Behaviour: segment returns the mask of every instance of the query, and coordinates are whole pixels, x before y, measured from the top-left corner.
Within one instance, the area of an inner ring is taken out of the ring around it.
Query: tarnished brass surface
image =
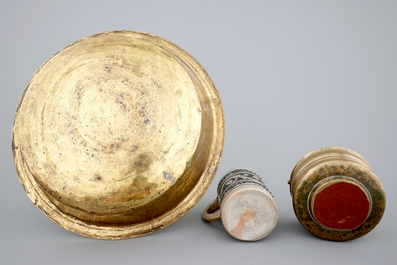
[[[119,239],[136,237],[156,231],[176,221],[195,205],[210,185],[220,161],[224,138],[224,120],[221,101],[212,81],[201,65],[185,51],[165,39],[146,33],[126,31],[99,33],[82,39],[66,47],[53,56],[38,69],[25,89],[17,109],[12,135],[12,146],[15,166],[21,182],[31,201],[49,218],[64,228],[84,236],[103,239]]]
[[[340,147],[328,147],[315,150],[304,156],[296,165],[291,174],[291,177],[289,182],[295,214],[300,223],[310,232],[314,235],[323,239],[335,241],[346,241],[358,238],[370,232],[380,221],[385,210],[386,202],[386,197],[383,186],[367,161],[359,154],[351,150]],[[369,198],[371,207],[367,218],[363,224],[356,228],[351,230],[337,230],[326,228],[317,223],[311,212],[311,201],[314,195],[321,189],[332,183],[343,182],[353,183],[362,189]]]

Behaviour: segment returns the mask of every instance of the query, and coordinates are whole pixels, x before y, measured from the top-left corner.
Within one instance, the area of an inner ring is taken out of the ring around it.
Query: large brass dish
[[[220,98],[212,81],[201,65],[190,55],[177,46],[162,38],[141,32],[118,31],[98,34],[81,39],[66,47],[46,61],[36,72],[27,86],[21,98],[16,112],[12,135],[12,147],[15,166],[20,180],[29,198],[40,211],[53,221],[68,230],[84,236],[102,239],[120,239],[137,237],[159,230],[176,221],[196,204],[208,188],[215,174],[221,158],[224,139],[224,118]]]

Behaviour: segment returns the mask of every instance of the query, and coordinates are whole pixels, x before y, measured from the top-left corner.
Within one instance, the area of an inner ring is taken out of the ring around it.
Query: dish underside
[[[116,239],[140,236],[163,228],[183,216],[203,195],[213,178],[219,163],[223,146],[224,126],[223,112],[219,96],[210,78],[194,58],[173,44],[157,36],[138,32],[122,31],[91,35],[68,46],[52,57],[36,72],[22,95],[15,118],[13,130],[13,156],[18,175],[30,199],[48,217],[65,228],[85,236],[107,239]]]

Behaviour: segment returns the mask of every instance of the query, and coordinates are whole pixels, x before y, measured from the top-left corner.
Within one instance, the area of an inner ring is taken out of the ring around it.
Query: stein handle
[[[206,207],[202,215],[202,217],[204,220],[209,222],[210,221],[216,220],[221,218],[220,207],[218,199],[215,199]]]

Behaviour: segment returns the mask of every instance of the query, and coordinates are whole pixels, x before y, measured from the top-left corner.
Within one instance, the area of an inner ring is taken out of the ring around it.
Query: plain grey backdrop
[[[1,109],[0,154],[0,264],[276,264],[397,264],[397,178],[396,174],[397,126],[397,1],[284,0],[272,1],[206,1],[115,0],[109,1],[60,0],[14,1],[1,0],[0,5],[0,105]],[[85,36],[109,30],[132,30],[148,32],[166,38],[184,49],[202,64],[213,80],[221,96],[226,122],[226,136],[222,162],[211,186],[198,204],[185,216],[167,228],[144,237],[118,241],[105,241],[86,238],[69,232],[47,219],[29,200],[20,184],[13,165],[11,149],[11,131],[15,111],[22,92],[36,70],[52,55],[69,44]],[[386,211],[382,220],[374,230],[360,239],[342,243],[324,241],[313,236],[301,226],[294,215],[287,182],[293,168],[300,158],[308,152],[326,146],[341,146],[354,150],[366,158],[383,184],[387,195]],[[211,223],[202,222],[201,213],[207,204],[215,198],[217,183],[225,172],[236,167],[247,167],[260,174],[275,197],[280,211],[278,224],[271,234],[263,240],[250,243],[237,241],[227,234],[219,220]]]

